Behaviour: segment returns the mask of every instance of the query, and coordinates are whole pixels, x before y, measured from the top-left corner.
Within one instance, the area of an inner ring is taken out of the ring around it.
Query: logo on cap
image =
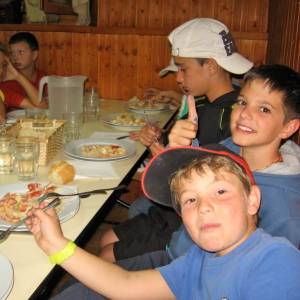
[[[226,50],[227,56],[229,56],[236,52],[237,50],[232,37],[230,33],[230,32],[225,33],[227,32],[224,30],[223,30],[218,34],[221,35],[222,41],[223,41],[225,50]]]

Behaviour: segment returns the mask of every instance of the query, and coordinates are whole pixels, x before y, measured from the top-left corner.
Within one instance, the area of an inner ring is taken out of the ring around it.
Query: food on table
[[[75,171],[74,166],[65,161],[61,160],[54,163],[53,164],[50,169],[48,173],[48,177],[49,181],[55,184],[60,185],[73,181],[75,176]]]
[[[112,158],[119,157],[125,154],[127,152],[126,151],[122,146],[114,144],[88,144],[90,145],[85,145],[80,148],[81,154],[86,157],[95,158]]]
[[[0,220],[10,223],[16,223],[23,218],[27,216],[27,212],[31,209],[38,206],[39,204],[37,200],[41,195],[49,192],[55,190],[55,186],[43,186],[37,183],[31,183],[27,185],[28,191],[22,193],[18,193],[10,192],[4,195],[0,200]]]
[[[127,106],[131,109],[142,110],[140,109],[153,110],[158,110],[165,109],[166,107],[165,103],[163,103],[158,99],[145,99],[143,100],[136,97],[133,97],[133,98],[129,100],[129,105]]]
[[[124,113],[114,116],[115,117],[111,120],[111,124],[117,125],[136,126],[143,126],[146,124],[146,120],[144,118],[136,116],[132,114],[128,114]]]

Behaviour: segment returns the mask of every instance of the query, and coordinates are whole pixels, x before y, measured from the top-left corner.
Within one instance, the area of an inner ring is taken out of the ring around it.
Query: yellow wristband
[[[75,250],[77,246],[76,245],[73,241],[69,241],[65,247],[61,250],[49,256],[49,259],[51,263],[60,265],[61,264],[66,260],[73,255]]]

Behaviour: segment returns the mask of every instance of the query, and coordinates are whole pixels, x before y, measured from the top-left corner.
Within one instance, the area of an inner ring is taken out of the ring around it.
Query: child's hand
[[[188,109],[189,113],[188,115],[188,119],[184,120],[180,120],[176,121],[176,122],[172,128],[168,137],[169,139],[169,144],[171,147],[178,146],[187,146],[191,145],[192,141],[196,136],[198,128],[198,118],[196,110],[194,98],[192,96],[188,96],[187,102],[188,104]]]
[[[151,154],[154,156],[161,152],[165,149],[163,145],[159,143],[155,142],[156,143],[153,143],[150,147]]]
[[[6,67],[6,71],[3,79],[4,81],[13,80],[17,80],[20,74],[18,70],[15,68],[11,62],[8,57],[5,57]]]
[[[128,135],[130,135],[130,139],[135,140],[133,141],[138,141],[139,140],[140,132],[141,131],[133,131]]]
[[[144,146],[149,147],[154,143],[157,142],[161,135],[161,129],[154,125],[146,124],[141,130],[139,136],[139,140]]]
[[[37,243],[40,248],[48,255],[52,254],[60,250],[64,247],[67,242],[63,235],[57,215],[55,209],[51,208],[47,209],[47,212],[40,209],[47,205],[43,202],[38,209],[32,209],[28,214],[29,218],[26,222],[28,229],[32,232]]]

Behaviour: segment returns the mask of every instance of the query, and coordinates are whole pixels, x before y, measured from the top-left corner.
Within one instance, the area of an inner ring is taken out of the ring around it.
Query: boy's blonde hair
[[[192,173],[195,172],[199,175],[202,176],[206,174],[208,169],[214,173],[217,178],[224,172],[230,173],[234,175],[240,180],[247,195],[249,195],[251,188],[251,183],[250,179],[243,169],[235,162],[230,158],[223,156],[213,155],[202,157],[195,159],[185,167],[181,168],[171,176],[170,184],[170,188],[172,196],[173,206],[180,213],[180,205],[179,198],[181,187],[183,181],[191,179]]]

